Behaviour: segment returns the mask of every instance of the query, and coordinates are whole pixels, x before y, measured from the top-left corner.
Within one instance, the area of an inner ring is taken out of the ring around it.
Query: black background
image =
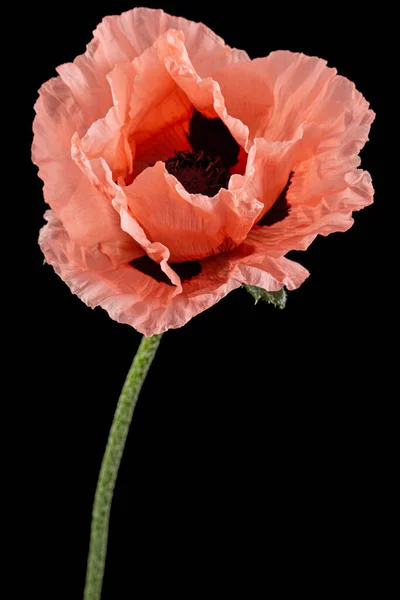
[[[321,57],[356,84],[377,114],[368,143],[362,152],[362,167],[371,173],[376,191],[375,204],[355,215],[355,225],[347,232],[318,238],[305,253],[292,253],[312,274],[298,291],[290,293],[284,312],[260,303],[256,307],[244,290],[238,290],[182,328],[165,334],[135,413],[115,492],[103,600],[141,599],[172,594],[194,597],[216,571],[224,595],[228,581],[238,586],[249,558],[253,567],[244,598],[265,594],[279,577],[283,590],[294,577],[303,591],[315,585],[314,572],[325,573],[330,587],[345,573],[358,577],[360,549],[366,553],[372,529],[364,527],[370,511],[371,474],[376,470],[376,415],[380,353],[377,338],[386,306],[381,300],[381,250],[378,242],[384,223],[383,132],[382,88],[379,81],[380,62],[374,36],[379,20],[347,5],[267,5],[216,3],[165,2],[160,6],[168,12],[206,23],[232,46],[245,49],[253,59],[276,49],[287,49]],[[37,239],[45,206],[35,166],[29,164],[33,107],[39,85],[56,74],[54,68],[83,52],[97,23],[106,15],[133,8],[129,2],[70,2],[66,5],[36,6],[28,8],[25,39],[28,48],[23,75],[25,109],[23,113],[26,161],[24,215],[26,254],[23,268],[31,286],[23,297],[22,355],[29,357],[26,417],[29,443],[21,475],[35,530],[25,543],[25,553],[35,553],[40,563],[31,580],[33,594],[42,598],[82,598],[92,501],[102,454],[119,392],[141,336],[130,327],[113,322],[102,309],[89,310],[43,262]],[[261,577],[259,594],[248,591],[252,579]],[[219,587],[210,584],[205,596],[217,595]],[[156,594],[154,585],[162,585],[163,594]]]

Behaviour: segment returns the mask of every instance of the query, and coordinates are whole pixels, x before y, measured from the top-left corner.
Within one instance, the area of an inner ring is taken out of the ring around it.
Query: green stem
[[[133,414],[141,388],[159,345],[162,334],[147,338],[143,337],[126,379],[118,402],[101,467],[93,506],[90,541],[84,596],[84,600],[100,600],[104,573],[107,545],[110,512],[114,488],[129,429]]]

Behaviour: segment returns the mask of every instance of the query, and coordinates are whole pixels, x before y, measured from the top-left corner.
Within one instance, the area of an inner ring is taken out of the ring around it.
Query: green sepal
[[[277,307],[281,309],[285,308],[287,299],[287,294],[285,289],[283,286],[280,291],[272,292],[267,291],[262,288],[256,286],[248,285],[244,284],[243,286],[251,295],[255,301],[255,305],[260,300],[270,303]]]

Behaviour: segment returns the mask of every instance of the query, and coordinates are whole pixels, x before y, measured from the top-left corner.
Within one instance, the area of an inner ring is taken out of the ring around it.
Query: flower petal
[[[138,244],[147,253],[150,258],[159,264],[162,270],[176,287],[175,293],[180,293],[181,289],[179,276],[172,270],[168,263],[170,256],[170,252],[168,248],[159,242],[150,242],[142,228],[135,218],[131,214],[126,194],[124,190],[113,181],[111,171],[104,158],[89,159],[85,154],[82,148],[82,143],[77,134],[74,134],[72,141],[72,156],[84,175],[90,182],[94,189],[98,190],[102,197],[107,198],[116,211],[113,215],[119,215],[119,219],[121,232],[125,232],[129,235],[136,250]],[[132,259],[142,255],[144,253],[136,251]]]
[[[284,285],[290,290],[297,289],[304,281],[309,276],[309,272],[302,265],[284,257],[274,257],[267,254],[263,242],[254,238],[247,240],[246,244],[253,248],[253,252],[238,264],[243,283],[260,287],[268,291],[279,291]]]
[[[130,102],[128,133],[130,144],[135,150],[133,169],[134,177],[150,164],[160,160],[165,160],[174,154],[174,150],[184,150],[190,147],[187,137],[190,118],[193,109],[190,101],[184,93],[173,80],[165,67],[164,60],[166,41],[168,34],[166,33],[141,55],[132,62],[134,82],[133,91]]]
[[[36,115],[33,126],[34,138],[32,149],[32,158],[39,168],[39,175],[45,183],[44,188],[44,196],[46,201],[59,216],[72,239],[83,246],[90,246],[103,243],[103,248],[113,260],[130,260],[137,255],[137,246],[129,236],[120,230],[118,217],[109,200],[89,183],[71,158],[71,139],[75,131],[84,134],[87,126],[83,115],[67,87],[58,76],[50,80],[40,88],[38,100],[35,105]]]
[[[283,141],[292,139],[298,127],[307,120],[313,121],[313,111],[323,99],[325,89],[336,73],[335,69],[326,69],[326,61],[301,54],[284,51],[277,51],[264,58],[258,58],[246,63],[230,64],[213,76],[219,82],[229,113],[243,121],[250,129],[251,139],[258,137],[265,137],[272,141]]]
[[[240,121],[229,116],[217,83],[210,78],[201,80],[189,58],[182,31],[168,30],[138,57],[130,63],[118,63],[106,77],[112,92],[113,104],[104,117],[96,120],[91,126],[82,140],[82,147],[89,158],[104,158],[112,170],[114,179],[123,178],[129,183],[145,168],[158,160],[167,160],[176,151],[190,149],[188,138],[190,120],[194,106],[207,116],[221,119],[238,143],[245,146],[249,131]],[[130,172],[130,179],[125,179]]]
[[[61,65],[57,70],[63,80],[69,87],[77,103],[81,108],[89,124],[98,119],[103,118],[112,105],[112,96],[106,77],[116,64],[128,62],[139,56],[170,28],[183,30],[187,36],[189,49],[194,64],[201,74],[209,74],[211,62],[217,70],[232,62],[250,60],[244,51],[229,48],[224,41],[203,24],[189,21],[181,17],[173,17],[160,10],[139,7],[117,16],[106,16],[93,33],[93,39],[87,46],[86,52],[76,58],[74,62]]]
[[[193,105],[206,117],[213,118],[219,117],[228,128],[239,145],[246,147],[249,134],[248,128],[240,120],[229,115],[226,109],[224,100],[219,84],[210,77],[203,78],[197,73],[186,46],[186,41],[182,32],[170,30],[164,39],[163,58],[166,67],[171,76]]]
[[[130,61],[139,56],[161,36],[170,29],[176,29],[184,32],[187,43],[187,47],[196,70],[203,76],[208,75],[212,69],[219,69],[228,64],[240,61],[250,61],[247,53],[242,50],[233,49],[226,45],[223,39],[218,36],[205,25],[188,20],[182,17],[175,17],[167,14],[161,10],[139,7],[117,16],[105,17],[94,33],[94,38],[98,39],[108,61],[115,64],[121,62]]]
[[[94,38],[87,46],[86,52],[75,59],[73,63],[66,63],[56,68],[62,80],[69,88],[73,97],[85,116],[88,124],[104,116],[112,105],[112,97],[110,87],[107,82],[106,76],[115,65],[107,60],[104,53],[104,49],[98,39]]]
[[[247,197],[243,191],[236,193],[223,189],[213,198],[199,194],[189,194],[175,177],[167,172],[163,163],[159,162],[155,166],[145,170],[136,178],[132,184],[124,189],[131,213],[144,229],[150,239],[160,242],[169,248],[172,262],[196,260],[236,247],[243,241],[263,206],[256,199]]]
[[[266,58],[230,66],[214,76],[219,81],[229,112],[249,125],[250,137],[262,136],[264,148],[294,142],[288,148],[286,167],[277,159],[277,173],[273,162],[268,166],[268,153],[263,169],[258,169],[259,176],[266,185],[259,199],[263,201],[266,207],[270,207],[269,175],[281,185],[278,175],[281,168],[283,180],[288,167],[294,172],[287,196],[291,209],[290,215],[281,222],[250,233],[250,239],[255,235],[263,237],[271,252],[278,256],[292,249],[306,249],[318,233],[325,235],[334,231],[345,231],[353,224],[352,212],[372,203],[373,191],[369,175],[356,169],[360,162],[358,153],[368,139],[370,126],[375,116],[368,103],[349,80],[336,74],[336,70],[327,68],[324,60],[290,52],[274,52]],[[236,93],[238,79],[243,87],[243,94]]]
[[[175,150],[185,150],[191,147],[188,142],[189,124],[194,106],[206,116],[220,118],[240,145],[245,145],[248,135],[248,130],[241,122],[229,116],[225,108],[224,101],[219,89],[219,85],[210,78],[201,79],[190,60],[185,44],[185,38],[181,31],[169,30],[141,55],[132,62],[132,67],[135,73],[128,132],[130,143],[135,149],[135,157],[132,175],[137,176],[144,168],[158,160],[166,160],[173,155]]]
[[[62,224],[53,211],[47,211],[45,215],[48,223],[40,232],[39,243],[48,263],[52,265],[57,273],[68,285],[72,292],[76,294],[90,307],[102,306],[114,320],[131,325],[144,335],[149,336],[182,326],[195,316],[213,305],[242,284],[260,285],[271,291],[279,289],[284,285],[292,289],[300,284],[307,274],[306,270],[286,259],[261,259],[255,246],[244,244],[234,252],[203,260],[201,274],[182,284],[182,293],[176,294],[173,286],[158,282],[127,264],[113,265],[98,248],[89,249],[81,247],[71,240]]]
[[[98,247],[86,248],[78,245],[70,237],[55,213],[47,210],[45,217],[48,223],[40,232],[39,243],[48,263],[52,265],[57,273],[67,284],[72,292],[76,294],[90,307],[101,306],[109,312],[111,318],[123,323],[128,323],[143,333],[151,331],[158,319],[158,314],[166,311],[175,292],[175,287],[156,281],[127,264],[113,265]]]
[[[326,67],[326,61],[321,59],[287,51],[277,51],[264,58],[259,58],[252,61],[228,65],[212,77],[219,82],[228,112],[242,121],[249,127],[251,139],[262,137],[272,141],[286,141],[294,138],[299,127],[307,123],[312,124],[320,129],[320,139],[327,133],[342,126],[346,122],[361,121],[368,109],[368,104],[350,81],[336,74],[336,69]],[[366,128],[373,121],[373,114],[370,110]],[[364,142],[366,138],[365,132],[363,136]]]
[[[291,214],[284,220],[256,234],[264,236],[273,252],[282,254],[292,249],[306,249],[318,234],[326,235],[336,231],[345,231],[353,225],[352,211],[359,210],[372,203],[374,191],[369,173],[355,168],[361,163],[358,153],[368,139],[369,129],[375,115],[361,94],[355,90],[354,85],[343,77],[335,77],[326,95],[325,102],[315,110],[318,117],[314,132],[317,143],[311,157],[307,156],[299,158],[294,168],[294,175],[287,194],[288,201],[291,206]]]
[[[112,171],[114,179],[125,178],[132,170],[132,150],[127,138],[126,123],[129,117],[129,110],[132,93],[134,77],[134,71],[131,63],[117,64],[107,77],[112,93],[113,105],[104,117],[95,121],[89,128],[82,139],[82,149],[89,158],[104,158]]]
[[[240,189],[249,198],[256,198],[263,204],[263,208],[257,217],[258,221],[271,208],[286,186],[301,147],[302,138],[284,142],[270,142],[264,139],[258,138],[253,145],[248,156],[245,176],[236,175],[232,176],[229,185],[229,189],[237,194]]]
[[[244,243],[236,250],[201,261],[202,270],[198,276],[182,283],[182,294],[175,296],[165,312],[159,322],[151,324],[146,334],[161,333],[171,328],[177,328],[182,326],[198,314],[211,307],[232,291],[238,288],[244,283],[251,285],[258,285],[269,291],[277,291],[285,285],[290,289],[298,288],[308,275],[308,271],[300,265],[285,258],[277,259],[265,256],[264,249],[254,244]]]
[[[363,208],[373,202],[373,191],[370,174],[362,170],[352,170],[338,178],[336,181],[319,180],[320,187],[319,191],[311,189],[303,182],[303,186],[294,180],[288,191],[288,199],[291,206],[291,213],[282,221],[270,226],[256,226],[249,234],[247,241],[259,240],[263,243],[267,252],[274,256],[281,256],[291,250],[306,250],[318,234],[326,236],[331,233],[341,231],[347,231],[353,224],[352,212]]]

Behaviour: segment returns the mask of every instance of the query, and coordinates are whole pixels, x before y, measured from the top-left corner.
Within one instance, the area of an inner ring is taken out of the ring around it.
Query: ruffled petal
[[[107,80],[107,74],[119,63],[130,62],[141,54],[170,28],[182,30],[188,38],[188,46],[194,65],[201,75],[209,74],[211,64],[216,70],[232,62],[249,61],[247,54],[243,51],[230,48],[224,41],[203,24],[189,21],[181,17],[173,17],[162,11],[140,7],[126,12],[121,15],[105,17],[93,33],[93,39],[87,46],[86,52],[75,59],[73,63],[66,63],[57,68],[58,72],[71,91],[77,103],[81,108],[89,124],[104,117],[112,105],[112,95]]]
[[[232,135],[241,146],[247,145],[248,129],[244,124],[228,115],[218,84],[210,78],[202,79],[196,71],[189,57],[183,33],[179,31],[169,30],[139,57],[132,62],[132,67],[135,73],[129,120],[129,138],[131,145],[135,150],[135,158],[133,168],[133,176],[137,176],[144,168],[158,160],[166,160],[173,155],[175,150],[185,150],[189,148],[188,138],[190,119],[193,113],[193,106],[207,117],[214,118],[219,117],[228,128]]]
[[[195,68],[201,76],[209,75],[211,71],[219,69],[228,64],[240,61],[250,61],[247,53],[242,50],[232,49],[218,36],[205,25],[188,20],[182,17],[176,17],[166,14],[163,10],[139,7],[124,13],[119,16],[105,17],[94,33],[95,39],[99,40],[101,46],[108,61],[115,64],[121,62],[130,61],[139,56],[161,36],[170,29],[183,31],[186,39],[188,51]]]
[[[287,150],[285,163],[278,160],[268,165],[269,152],[262,168],[257,170],[259,178],[266,183],[260,198],[268,209],[274,194],[269,194],[269,175],[280,187],[289,167],[293,175],[286,197],[291,208],[289,216],[280,222],[257,231],[257,236],[262,235],[274,255],[281,255],[292,249],[306,249],[318,233],[325,235],[335,231],[345,231],[353,224],[352,212],[370,204],[373,197],[373,190],[368,173],[356,170],[360,163],[359,152],[367,140],[370,126],[375,116],[368,103],[349,80],[336,74],[336,69],[326,68],[326,61],[313,57],[281,51],[245,64],[230,65],[214,76],[219,82],[229,112],[249,125],[250,138],[259,144],[257,137],[263,137],[263,148],[281,147]]]
[[[102,193],[93,187],[71,158],[71,139],[75,131],[83,135],[87,127],[86,122],[68,87],[58,77],[50,80],[40,88],[39,97],[35,105],[36,115],[33,126],[34,138],[32,149],[32,158],[39,168],[39,175],[45,183],[44,188],[44,196],[46,201],[59,216],[72,239],[84,246],[92,246],[100,243],[113,261],[130,260],[137,255],[137,246],[129,236],[120,230],[119,219],[111,203]]]
[[[99,40],[95,38],[87,45],[87,51],[75,59],[73,63],[66,63],[60,66],[56,69],[64,83],[68,86],[75,101],[82,111],[89,125],[96,120],[104,117],[112,105],[112,94],[106,78],[107,74],[113,69],[114,64],[108,61],[105,55],[104,50]]]
[[[71,240],[62,224],[53,211],[48,211],[45,215],[48,223],[40,232],[39,243],[48,263],[52,265],[57,273],[78,296],[90,307],[102,306],[114,320],[131,325],[140,332],[147,336],[165,332],[169,329],[181,327],[196,315],[209,308],[243,283],[262,286],[271,291],[280,289],[285,284],[290,290],[298,286],[308,274],[306,270],[286,259],[268,259],[259,255],[256,245],[244,244],[233,252],[203,260],[201,274],[182,284],[182,293],[175,294],[175,287],[158,282],[128,264],[116,266],[96,247],[90,249],[81,247]]]
[[[328,132],[342,127],[344,123],[356,121],[360,123],[368,110],[368,104],[352,83],[345,78],[337,75],[336,69],[326,67],[326,61],[321,59],[287,51],[271,52],[268,57],[256,59],[252,61],[228,65],[218,73],[214,73],[213,78],[218,81],[229,113],[242,121],[249,127],[251,139],[262,137],[272,141],[286,141],[294,138],[298,129],[308,123],[320,128],[320,140]],[[369,110],[369,116],[364,124],[367,128],[373,120],[373,113]]]
[[[47,211],[44,216],[48,222],[40,232],[39,243],[48,263],[52,265],[57,273],[67,284],[72,292],[76,294],[90,307],[102,306],[115,321],[128,323],[143,333],[150,332],[158,327],[159,315],[166,311],[175,292],[175,287],[163,283],[159,283],[128,264],[113,265],[97,246],[90,248],[80,246],[71,239],[54,211]]]
[[[158,162],[155,166],[144,170],[129,187],[124,188],[130,211],[146,232],[150,239],[160,242],[169,248],[172,262],[196,260],[234,248],[243,241],[262,208],[262,204],[253,198],[248,198],[243,190],[237,194],[222,188],[214,198],[198,194],[189,194],[175,177],[167,172],[163,163]]]
[[[314,137],[314,147],[311,157],[307,155],[297,157],[291,184],[287,193],[287,199],[291,207],[291,212],[286,219],[269,227],[262,228],[256,235],[263,235],[273,253],[280,255],[292,249],[306,249],[318,234],[326,235],[338,231],[345,231],[353,225],[352,212],[363,208],[372,203],[374,191],[369,173],[355,168],[361,163],[358,153],[368,139],[369,129],[375,115],[361,94],[355,90],[354,85],[345,78],[335,77],[325,98],[325,103],[315,109],[316,124],[309,125]]]
[[[308,271],[298,264],[285,258],[276,259],[265,255],[265,251],[255,243],[251,244],[244,243],[234,251],[223,254],[201,261],[202,272],[192,280],[182,282],[182,294],[175,296],[157,324],[153,323],[150,328],[146,330],[145,334],[161,333],[169,329],[183,326],[192,318],[214,305],[229,293],[243,284],[258,285],[270,291],[277,291],[286,285],[290,290],[298,288],[308,275]]]
[[[170,256],[170,252],[168,248],[157,241],[151,243],[146,234],[138,222],[132,215],[128,204],[128,200],[124,190],[117,184],[113,180],[111,171],[106,161],[102,158],[91,159],[87,157],[82,148],[82,142],[77,134],[74,134],[72,141],[72,157],[84,175],[90,183],[115,209],[114,216],[119,214],[120,231],[129,235],[136,250],[138,245],[144,252],[136,251],[134,256],[130,260],[146,253],[153,260],[159,264],[162,270],[176,287],[175,293],[180,293],[181,289],[179,276],[172,270],[168,263]]]
[[[133,176],[135,176],[150,164],[160,160],[165,160],[174,154],[174,150],[184,150],[190,147],[187,137],[190,118],[193,108],[190,101],[185,94],[177,85],[171,77],[164,65],[165,47],[168,34],[164,34],[149,48],[140,56],[132,62],[133,77],[134,85],[130,103],[128,131],[129,141],[134,151]]]
[[[312,110],[321,100],[325,88],[337,71],[326,68],[326,61],[317,58],[285,51],[272,52],[268,57],[254,59],[250,62],[229,65],[214,75],[221,87],[229,113],[243,121],[249,127],[251,139],[264,136],[271,141],[285,141],[293,138],[298,127],[307,120],[312,120]]]
[[[347,231],[353,224],[352,212],[364,208],[372,203],[374,191],[369,173],[365,171],[356,169],[329,181],[318,177],[312,186],[307,185],[308,176],[306,171],[302,180],[294,178],[287,195],[291,208],[290,214],[282,221],[270,226],[255,226],[251,231],[246,241],[261,240],[267,252],[274,256],[281,256],[291,250],[306,250],[318,234],[325,236],[331,233]]]
[[[132,170],[133,157],[131,147],[128,141],[127,129],[126,125],[129,117],[129,110],[133,87],[134,71],[130,63],[118,64],[107,76],[113,99],[113,105],[104,117],[95,121],[90,127],[82,139],[82,149],[89,158],[104,158],[112,171],[114,179],[125,178]]]
[[[260,138],[256,139],[249,153],[247,163],[245,176],[236,175],[232,176],[229,185],[229,189],[237,194],[241,190],[249,198],[256,198],[264,205],[257,217],[258,222],[273,205],[286,186],[298,155],[301,151],[303,141],[300,133],[300,138],[286,142],[271,142]]]
[[[250,250],[247,256],[238,261],[238,266],[241,276],[241,282],[245,284],[257,286],[269,291],[278,291],[284,286],[291,290],[297,289],[304,281],[309,276],[309,272],[302,265],[284,257],[275,257],[269,253],[262,238],[260,239],[255,235],[247,239],[244,245]],[[235,256],[231,256],[229,260],[235,260]]]
[[[162,49],[164,63],[171,76],[193,105],[205,116],[211,118],[219,117],[228,128],[233,136],[240,146],[245,147],[249,134],[248,128],[240,120],[229,115],[226,109],[224,100],[219,84],[210,77],[202,78],[196,71],[189,55],[185,38],[182,32],[170,30],[163,40]]]

